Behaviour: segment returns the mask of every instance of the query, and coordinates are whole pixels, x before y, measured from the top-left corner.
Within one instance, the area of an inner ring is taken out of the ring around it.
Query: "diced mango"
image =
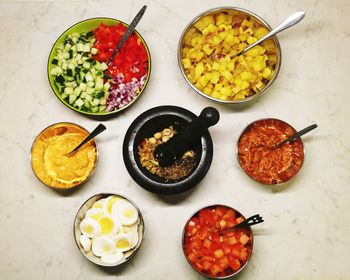
[[[256,37],[250,36],[247,38],[247,42],[249,45],[255,43],[258,39]]]
[[[205,44],[203,47],[203,50],[208,56],[212,54],[211,53],[214,51],[214,48],[211,48],[209,44]]]
[[[189,58],[186,58],[182,59],[182,62],[185,69],[187,69],[191,67],[191,62]]]
[[[242,80],[247,81],[253,81],[255,77],[254,74],[250,73],[252,72],[245,71],[243,72],[242,72],[240,76]]]
[[[231,81],[233,79],[233,75],[227,70],[226,70],[222,72],[222,76],[229,81]]]
[[[204,64],[201,62],[200,62],[196,65],[195,70],[195,76],[197,80],[199,77],[200,77],[204,70]]]
[[[260,39],[265,36],[268,32],[268,30],[267,29],[263,27],[260,27],[256,29],[254,33],[254,36],[258,38],[259,39]]]
[[[212,72],[212,76],[210,82],[213,84],[217,84],[219,80],[220,75],[219,74],[218,72]]]
[[[213,24],[209,24],[207,27],[202,30],[202,34],[204,35],[208,35],[216,32],[218,28]]]
[[[267,79],[270,77],[271,73],[272,72],[270,68],[265,68],[262,73],[262,76]]]
[[[206,16],[201,19],[194,24],[194,25],[197,29],[201,31],[209,25],[212,24],[214,25],[215,24],[214,17],[210,15],[209,15],[207,16]]]

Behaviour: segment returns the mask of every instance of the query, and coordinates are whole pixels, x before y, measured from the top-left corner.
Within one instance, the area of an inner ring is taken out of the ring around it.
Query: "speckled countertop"
[[[302,279],[333,280],[350,279],[349,263],[350,257],[350,125],[350,96],[348,86],[350,58],[350,2],[345,0],[329,1],[302,1],[252,0],[222,1],[199,0],[95,1],[84,0],[78,1],[0,1],[0,113],[1,127],[0,136],[1,152],[0,175],[0,279],[171,279],[202,279],[188,265],[182,254],[180,241],[183,224],[196,209],[212,203],[223,203],[234,207],[246,215],[260,213],[265,219],[265,223],[255,227],[255,249],[250,263],[237,279],[289,280]],[[90,130],[96,126],[97,122],[70,110],[60,103],[53,93],[47,80],[46,67],[49,52],[56,38],[71,25],[83,19],[99,16],[114,17],[129,22],[144,3],[148,8],[137,29],[144,37],[150,48],[153,60],[151,80],[145,93],[131,108],[104,123],[109,129],[98,138],[100,157],[96,172],[88,183],[68,195],[63,195],[45,187],[33,175],[29,161],[30,148],[35,135],[51,123],[63,121],[75,122]],[[186,24],[196,15],[210,7],[233,5],[254,11],[275,26],[295,10],[304,9],[308,14],[300,24],[279,35],[283,56],[281,72],[269,93],[250,106],[235,108],[216,105],[193,92],[183,79],[177,66],[176,51],[179,37]],[[166,197],[153,195],[136,185],[127,172],[123,162],[121,148],[124,135],[133,119],[148,108],[164,104],[179,105],[198,114],[204,106],[213,105],[221,111],[221,120],[211,131],[215,151],[212,165],[207,175],[194,191],[180,196]],[[77,209],[89,196],[102,192],[115,192],[122,193],[133,199],[143,212],[146,225],[146,236],[140,251],[130,263],[114,271],[102,269],[88,262],[77,249],[73,239],[72,224]],[[318,123],[318,129],[304,137],[306,156],[303,168],[297,178],[280,190],[271,190],[252,181],[240,170],[235,155],[235,143],[242,129],[253,120],[266,117],[278,117],[300,129],[312,123]]]

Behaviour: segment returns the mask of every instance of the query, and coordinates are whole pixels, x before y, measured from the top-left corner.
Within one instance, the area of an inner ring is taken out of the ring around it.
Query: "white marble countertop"
[[[83,0],[75,1],[38,1],[34,0],[6,1],[0,0],[0,109],[1,129],[0,135],[1,153],[0,174],[0,279],[202,279],[188,264],[182,254],[180,239],[184,223],[195,210],[208,204],[221,203],[233,206],[245,215],[260,213],[266,221],[254,229],[255,246],[250,264],[236,279],[326,279],[350,279],[349,263],[350,255],[350,140],[349,111],[350,97],[348,83],[350,71],[350,29],[350,2],[346,0],[328,1],[311,0],[303,1],[252,0],[222,1],[198,0],[96,1]],[[56,38],[71,25],[83,19],[100,16],[113,17],[129,22],[144,3],[148,8],[137,29],[143,35],[151,50],[153,66],[151,79],[146,91],[134,105],[124,112],[105,122],[108,130],[98,137],[100,159],[94,176],[85,185],[69,195],[62,195],[42,185],[34,176],[29,163],[29,152],[34,137],[45,127],[56,122],[67,121],[78,123],[91,131],[98,123],[67,108],[54,96],[48,82],[46,72],[48,54]],[[209,8],[231,4],[254,11],[275,26],[295,10],[304,9],[307,13],[306,18],[295,27],[279,35],[283,56],[282,67],[278,78],[268,94],[249,107],[237,109],[214,104],[192,91],[181,75],[177,65],[176,52],[179,37],[186,24],[199,13]],[[197,113],[206,106],[213,105],[220,110],[221,118],[219,124],[210,129],[214,144],[214,158],[208,174],[194,191],[180,196],[168,197],[157,196],[142,189],[130,177],[123,163],[121,148],[124,135],[129,125],[139,114],[152,107],[165,104],[178,105]],[[75,214],[79,207],[88,197],[101,192],[113,192],[122,193],[133,199],[143,212],[146,225],[146,235],[140,251],[128,264],[114,271],[102,269],[87,261],[77,249],[73,239],[72,225]],[[306,158],[301,174],[283,189],[275,191],[255,183],[242,173],[235,157],[235,143],[240,132],[251,121],[267,117],[278,117],[300,129],[312,123],[318,123],[318,129],[304,137]]]

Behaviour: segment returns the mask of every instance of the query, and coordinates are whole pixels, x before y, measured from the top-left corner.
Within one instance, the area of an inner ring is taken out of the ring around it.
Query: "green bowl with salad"
[[[128,38],[110,64],[109,60],[115,47],[127,29],[128,25],[122,21],[110,18],[93,18],[79,22],[68,29],[57,39],[49,55],[47,71],[50,84],[53,91],[60,101],[68,107],[80,113],[90,115],[110,115],[125,109],[134,103],[145,89],[148,83],[151,71],[151,57],[147,44],[140,34],[136,31]]]

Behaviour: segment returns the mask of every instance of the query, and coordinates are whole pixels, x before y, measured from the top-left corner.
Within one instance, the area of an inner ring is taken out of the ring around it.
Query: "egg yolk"
[[[114,227],[114,223],[112,219],[108,217],[104,216],[106,217],[101,217],[98,222],[99,222],[100,226],[101,226],[101,230],[102,234],[106,234],[110,233],[113,229]]]
[[[129,242],[127,239],[121,239],[116,242],[116,247],[121,248],[119,249],[124,249],[130,247]]]
[[[84,227],[84,231],[88,234],[90,234],[88,235],[92,234],[94,230],[92,226],[91,225],[87,225]]]
[[[124,216],[128,218],[129,218],[133,217],[134,211],[132,209],[128,209],[124,211]]]

